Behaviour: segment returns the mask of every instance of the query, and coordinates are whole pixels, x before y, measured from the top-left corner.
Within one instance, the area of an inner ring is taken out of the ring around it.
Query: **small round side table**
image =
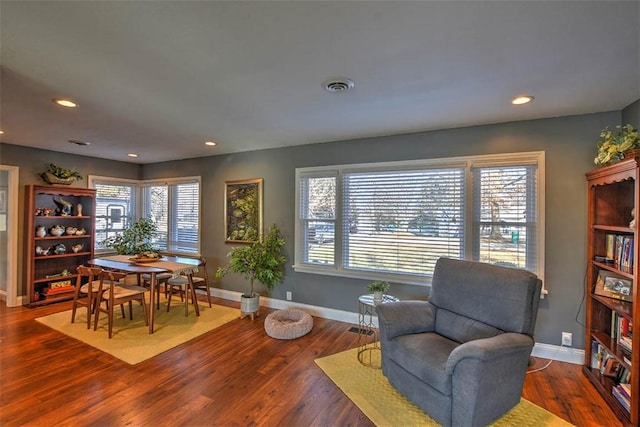
[[[378,329],[374,323],[375,309],[375,305],[385,303],[398,301],[399,299],[391,295],[384,295],[381,302],[374,301],[374,294],[368,294],[362,295],[358,298],[359,311],[358,326],[358,350],[357,355],[358,359],[363,365],[371,367],[381,368],[381,360],[380,347],[378,335]]]

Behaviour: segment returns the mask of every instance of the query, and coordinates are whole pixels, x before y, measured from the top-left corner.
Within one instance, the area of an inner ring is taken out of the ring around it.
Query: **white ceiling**
[[[640,98],[640,1],[277,1],[130,1],[4,1],[0,1],[1,81],[0,127],[3,142],[104,158],[145,163],[243,151],[455,127],[605,111],[621,109]],[[354,90],[335,95],[322,89],[323,80],[343,75],[356,81]],[[519,107],[510,106],[511,97],[524,93],[536,96],[535,103]],[[70,97],[80,104],[77,109],[63,109],[50,102],[55,97]],[[70,139],[91,142],[87,148],[68,143]],[[204,147],[204,140],[218,140],[218,147]],[[127,158],[129,151],[139,153],[138,159]]]

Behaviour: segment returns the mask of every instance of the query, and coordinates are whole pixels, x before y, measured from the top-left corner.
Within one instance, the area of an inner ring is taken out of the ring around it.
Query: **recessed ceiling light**
[[[512,100],[512,104],[515,105],[521,105],[529,103],[533,101],[535,97],[527,95],[523,95],[517,97]]]
[[[0,130],[0,134],[4,134],[4,131]]]
[[[205,145],[210,146],[216,146],[217,144],[216,142],[212,141],[207,141],[206,140]]]
[[[68,99],[65,99],[55,98],[51,100],[53,101],[53,102],[61,106],[69,108],[73,108],[77,107],[77,104],[74,102]]]
[[[138,154],[132,153],[128,153],[127,156],[130,157],[134,158],[138,157]]]
[[[323,82],[322,85],[324,89],[332,93],[342,93],[352,89],[355,85],[354,81],[348,78],[340,77],[335,78],[331,78]]]

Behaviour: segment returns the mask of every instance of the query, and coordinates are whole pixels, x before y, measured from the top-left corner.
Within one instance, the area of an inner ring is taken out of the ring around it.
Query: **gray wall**
[[[538,342],[560,345],[561,331],[573,332],[574,346],[583,347],[584,337],[582,305],[585,267],[586,211],[586,189],[585,172],[594,168],[594,159],[599,132],[603,127],[619,124],[621,112],[603,113],[464,128],[294,147],[146,165],[143,171],[145,179],[198,174],[202,176],[203,206],[202,252],[213,267],[224,263],[229,246],[224,244],[223,217],[224,181],[260,177],[264,178],[264,224],[278,223],[289,244],[286,248],[290,266],[293,262],[295,168],[336,164],[358,163],[542,150],[546,152],[546,284],[549,294],[541,303],[536,334]],[[287,290],[293,293],[293,301],[355,312],[357,296],[365,292],[368,281],[293,272],[288,266],[283,284],[273,290],[271,297],[283,299]],[[428,289],[418,286],[392,284],[391,293],[403,299],[425,297]],[[229,276],[215,286],[243,292],[247,286],[241,277]]]
[[[21,167],[21,185],[38,180],[32,177],[51,161],[67,167],[75,167],[85,174],[89,174],[148,179],[198,175],[202,176],[202,254],[207,257],[210,273],[225,262],[230,246],[224,243],[223,222],[224,183],[228,180],[264,177],[264,226],[277,223],[287,241],[286,254],[289,260],[284,282],[272,291],[270,297],[284,299],[286,291],[291,291],[295,302],[349,311],[357,311],[356,298],[365,292],[368,281],[294,272],[290,266],[293,262],[295,168],[299,167],[531,151],[546,151],[546,255],[545,284],[550,293],[541,303],[536,331],[537,342],[559,345],[562,331],[572,332],[574,347],[584,348],[583,311],[586,230],[586,172],[592,169],[599,132],[604,127],[633,121],[633,114],[637,114],[637,102],[622,111],[527,121],[292,147],[145,165],[141,167],[118,162],[115,168],[108,161],[1,145],[2,164],[14,164]],[[409,285],[392,284],[391,293],[403,299],[426,297],[428,288]],[[227,290],[245,291],[247,286],[241,277],[229,276],[214,285]],[[6,159],[7,146],[15,154]]]
[[[108,160],[92,157],[73,155],[46,150],[41,150],[20,146],[0,143],[0,164],[19,167],[19,209],[18,224],[19,230],[11,230],[11,232],[19,232],[18,245],[19,258],[18,263],[18,289],[22,290],[22,295],[26,295],[26,288],[24,284],[24,235],[23,231],[25,222],[24,203],[25,186],[29,184],[46,185],[38,175],[46,170],[50,162],[62,167],[77,169],[85,178],[75,182],[71,186],[87,188],[87,175],[97,175],[117,177],[131,179],[140,179],[142,175],[142,166],[135,164]]]

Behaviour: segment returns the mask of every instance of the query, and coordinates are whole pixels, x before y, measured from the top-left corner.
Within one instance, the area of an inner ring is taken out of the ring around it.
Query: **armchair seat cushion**
[[[435,333],[424,333],[399,336],[389,343],[389,358],[413,375],[445,395],[450,395],[452,390],[451,377],[446,371],[447,360],[452,351],[461,344]]]

